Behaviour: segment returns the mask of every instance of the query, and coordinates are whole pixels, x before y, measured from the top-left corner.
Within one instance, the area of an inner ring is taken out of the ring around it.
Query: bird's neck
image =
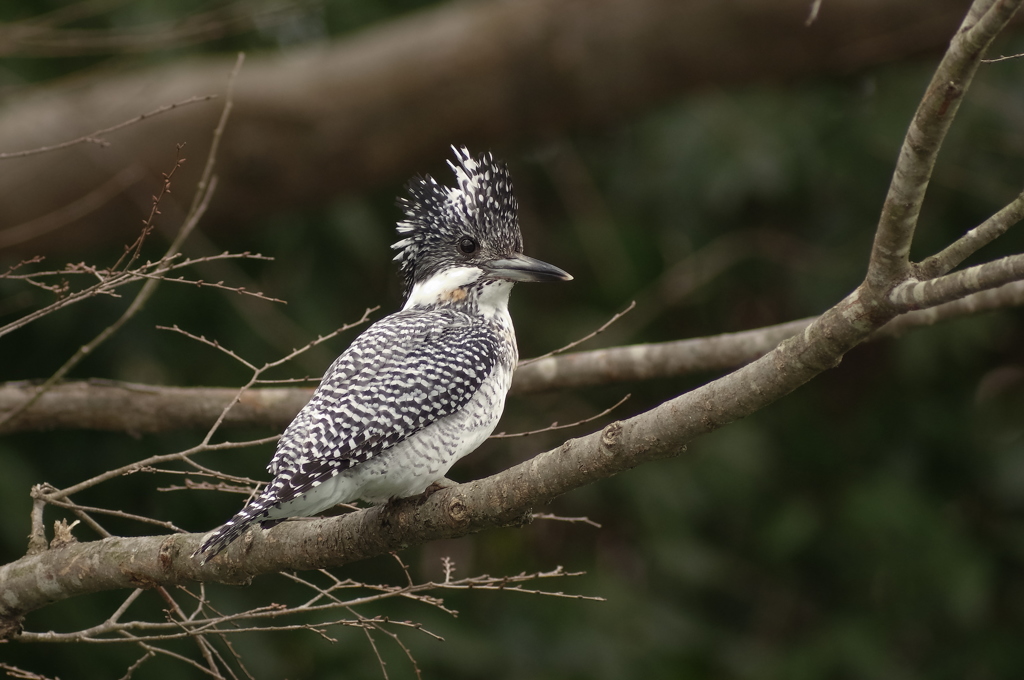
[[[475,267],[457,267],[440,271],[427,279],[414,285],[403,308],[404,310],[419,309],[434,309],[449,307],[465,313],[492,318],[496,316],[508,317],[507,306],[513,283],[509,281],[489,279],[481,279],[483,271]]]

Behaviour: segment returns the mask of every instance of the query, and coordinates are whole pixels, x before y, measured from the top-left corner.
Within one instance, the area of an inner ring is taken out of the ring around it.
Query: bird
[[[453,147],[454,161],[449,160],[455,185],[445,186],[429,175],[415,176],[406,186],[407,195],[397,200],[405,218],[396,224],[400,240],[392,246],[404,284],[402,308],[367,327],[330,366],[312,396],[283,433],[268,469],[274,478],[226,523],[205,536],[194,554],[204,565],[255,524],[267,529],[287,518],[313,516],[338,504],[361,500],[373,504],[421,494],[436,482],[442,482],[454,463],[480,446],[492,433],[501,415],[519,353],[507,302],[515,282],[570,281],[573,277],[556,266],[524,255],[517,204],[508,167],[488,152],[473,156],[466,147]]]

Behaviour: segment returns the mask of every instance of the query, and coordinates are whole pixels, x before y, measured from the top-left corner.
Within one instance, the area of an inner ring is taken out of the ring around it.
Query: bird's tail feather
[[[205,536],[200,548],[192,554],[193,559],[199,555],[201,564],[205,564],[226,548],[246,531],[248,527],[266,517],[270,508],[275,504],[271,499],[261,496],[248,504],[227,522],[216,530]]]

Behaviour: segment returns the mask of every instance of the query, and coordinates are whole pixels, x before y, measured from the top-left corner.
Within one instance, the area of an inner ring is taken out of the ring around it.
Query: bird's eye
[[[468,236],[463,236],[460,240],[458,244],[460,250],[465,254],[469,255],[477,251],[478,247],[476,240]]]

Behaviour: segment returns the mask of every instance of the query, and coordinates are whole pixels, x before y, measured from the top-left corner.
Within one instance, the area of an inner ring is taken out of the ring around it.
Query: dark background
[[[420,621],[446,641],[399,631],[428,678],[1020,678],[1024,665],[1024,314],[1011,310],[950,322],[856,349],[836,368],[778,403],[693,443],[680,458],[648,465],[568,494],[545,511],[591,518],[603,527],[546,522],[413,548],[402,554],[417,579],[441,578],[441,556],[454,557],[460,576],[567,568],[587,575],[548,584],[552,589],[608,598],[602,603],[503,593],[444,593],[458,617],[402,600],[360,613]],[[526,146],[492,145],[511,165],[528,253],[571,271],[573,283],[517,286],[512,305],[523,357],[541,354],[581,336],[636,299],[639,307],[587,348],[739,331],[819,313],[853,289],[863,277],[874,228],[904,132],[939,53],[850,73],[696,89],[614,125],[563,134]],[[224,355],[154,326],[177,324],[261,363],[359,316],[366,306],[382,305],[378,317],[401,304],[390,248],[404,176],[392,181],[201,235],[217,250],[262,252],[275,260],[231,265],[223,278],[289,301],[263,316],[244,314],[232,295],[164,283],[145,310],[71,375],[175,385],[239,385],[248,374]],[[1020,189],[1024,148],[1024,61],[984,65],[943,150],[923,213],[913,257],[933,253],[1012,199]],[[283,52],[305,42],[337,40],[431,3],[351,0],[304,5],[297,15],[301,32],[276,26],[141,55],[45,58],[14,55],[0,62],[0,83],[8,104],[39,84],[241,49],[253,54]],[[0,440],[0,562],[13,561],[25,551],[31,485],[45,481],[61,487],[145,456],[193,446],[202,432],[132,436],[89,432],[11,434]],[[309,632],[243,635],[233,643],[257,678],[377,678],[382,673],[362,631],[334,628],[335,644]],[[121,313],[127,298],[96,300],[61,311],[0,340],[0,380],[43,378]],[[517,431],[586,417],[633,393],[613,417],[627,417],[716,376],[693,376],[510,399],[500,430]],[[207,531],[235,511],[241,499],[211,492],[157,492],[167,479],[139,474],[102,485],[75,499],[166,519],[192,531]],[[135,647],[45,645],[0,644],[0,659],[53,677],[118,677],[140,655]],[[562,432],[491,442],[452,470],[457,481],[488,475],[560,443]],[[127,593],[108,593],[54,605],[27,617],[29,630],[71,630],[104,620]],[[281,577],[262,577],[249,588],[210,586],[207,592],[223,610],[302,599],[305,595]],[[98,28],[176,19],[198,10],[200,2],[119,4],[79,25]],[[8,321],[48,301],[40,291],[0,281],[0,321]],[[210,464],[263,479],[269,448],[208,455]],[[306,354],[275,377],[318,376],[353,335]],[[339,577],[400,584],[404,577],[391,557],[339,569]],[[125,242],[112,239],[66,253],[56,245],[50,261],[113,262]],[[147,663],[135,677],[201,677],[184,664],[161,659]],[[391,678],[415,677],[401,648],[378,636]],[[4,3],[0,18],[12,22],[51,9],[50,3],[16,0]],[[1019,227],[973,261],[1024,250]],[[131,613],[160,617],[161,602],[147,594]],[[108,520],[108,528],[126,535],[150,533],[146,526]],[[717,274],[688,291],[686,274],[717,266]],[[450,180],[441,155],[432,164],[410,169]],[[1000,55],[1024,50],[1012,35],[996,45]],[[166,246],[155,236],[146,253],[156,258]],[[190,163],[200,163],[206,148],[187,148]],[[230,432],[232,438],[273,435],[273,431]],[[0,173],[19,173],[18,160],[7,160]],[[0,253],[5,268],[23,256]],[[171,646],[193,656],[194,645]]]

